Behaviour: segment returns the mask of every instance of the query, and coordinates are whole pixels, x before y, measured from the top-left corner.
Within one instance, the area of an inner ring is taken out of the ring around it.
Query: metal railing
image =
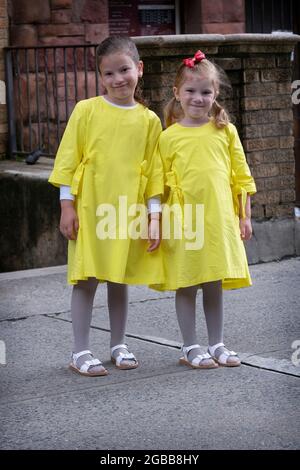
[[[9,134],[9,154],[11,158],[17,155],[27,155],[39,150],[43,155],[54,156],[68,119],[77,101],[98,95],[100,86],[95,57],[96,53],[96,45],[73,45],[67,46],[9,47],[5,49],[6,85]]]

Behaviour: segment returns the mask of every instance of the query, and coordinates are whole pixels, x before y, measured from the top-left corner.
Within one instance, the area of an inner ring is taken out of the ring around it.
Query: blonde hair
[[[139,53],[136,46],[134,42],[130,37],[126,36],[120,36],[116,35],[108,37],[101,42],[97,47],[96,52],[96,58],[99,71],[101,75],[100,68],[101,62],[103,57],[112,54],[116,53],[121,52],[129,56],[136,65],[138,66],[140,59]],[[143,96],[142,89],[140,85],[141,79],[139,80],[134,93],[134,99],[141,104],[145,106],[149,105]]]
[[[219,93],[220,88],[222,85],[230,88],[229,81],[224,71],[211,62],[207,59],[203,59],[202,61],[194,64],[194,67],[189,67],[183,64],[180,66],[175,78],[174,86],[179,90],[187,78],[188,74],[198,75],[204,78],[210,79],[217,94]],[[173,97],[167,104],[164,109],[164,116],[166,127],[168,127],[183,118],[183,111],[179,102]],[[222,105],[215,100],[210,111],[210,115],[216,127],[221,128],[225,127],[231,121],[228,114]]]

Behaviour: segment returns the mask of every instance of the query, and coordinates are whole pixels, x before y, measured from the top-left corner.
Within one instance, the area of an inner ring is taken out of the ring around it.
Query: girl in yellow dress
[[[138,367],[137,360],[124,342],[128,300],[127,295],[127,284],[148,284],[158,281],[163,282],[163,269],[161,259],[156,250],[159,244],[159,195],[163,193],[163,170],[159,158],[153,158],[154,149],[161,131],[160,118],[143,104],[138,87],[138,81],[143,73],[143,65],[133,40],[125,37],[110,37],[103,41],[97,49],[97,58],[101,82],[106,94],[78,102],[71,115],[58,150],[53,171],[48,182],[60,187],[61,211],[60,230],[68,240],[68,282],[73,285],[71,305],[74,345],[70,368],[83,375],[94,376],[106,375],[107,371],[98,359],[94,359],[89,347],[89,333],[94,298],[98,282],[107,282],[108,305],[111,329],[111,360],[119,369],[129,369]],[[147,211],[144,202],[148,202],[149,218],[149,228]]]
[[[158,149],[163,162],[166,178],[166,190],[162,224],[163,230],[161,247],[166,278],[165,283],[152,287],[163,290],[176,290],[176,308],[178,320],[184,341],[182,363],[195,368],[213,368],[219,365],[228,366],[240,366],[240,360],[234,351],[230,351],[223,345],[223,319],[222,290],[250,286],[251,283],[243,241],[252,238],[250,195],[256,193],[256,187],[250,172],[236,128],[230,122],[225,110],[216,102],[223,74],[205,56],[202,52],[198,51],[193,58],[185,59],[179,69],[175,80],[174,97],[167,105],[165,114],[167,129],[163,131],[159,139]],[[195,332],[195,307],[197,290],[200,286],[203,291],[203,305],[207,324],[209,345],[207,354],[201,355]]]

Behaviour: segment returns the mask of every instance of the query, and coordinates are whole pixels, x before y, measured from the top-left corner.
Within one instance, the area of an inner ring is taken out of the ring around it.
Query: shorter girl
[[[240,365],[240,360],[235,352],[227,349],[223,343],[223,317],[222,290],[250,286],[251,283],[243,241],[251,238],[252,229],[251,224],[250,195],[256,192],[255,184],[249,170],[236,128],[231,124],[225,111],[216,100],[221,86],[221,74],[214,64],[205,58],[202,52],[198,51],[193,58],[185,59],[178,70],[173,90],[175,97],[168,103],[165,113],[167,128],[159,137],[159,151],[164,165],[167,188],[163,213],[162,249],[166,281],[163,285],[153,287],[164,290],[176,290],[176,311],[184,342],[181,363],[196,368],[214,368],[220,365],[232,367]],[[203,289],[203,304],[208,332],[209,345],[207,354],[201,354],[200,347],[196,340],[195,321],[195,311],[196,295],[199,287]]]

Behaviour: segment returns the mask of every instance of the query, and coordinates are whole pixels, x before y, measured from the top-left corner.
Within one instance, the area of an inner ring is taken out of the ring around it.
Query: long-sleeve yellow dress
[[[154,150],[161,131],[161,124],[157,115],[141,104],[129,108],[117,107],[100,96],[78,102],[71,115],[59,147],[49,182],[56,186],[64,185],[71,186],[71,192],[75,197],[75,206],[79,220],[79,229],[76,241],[68,241],[68,283],[74,284],[89,277],[95,277],[100,281],[107,281],[130,284],[146,284],[163,281],[163,271],[161,258],[157,250],[151,253],[147,252],[148,243],[142,231],[137,226],[139,221],[147,219],[146,211],[135,211],[135,204],[144,204],[147,199],[163,193],[163,171],[160,159],[155,157]]]
[[[245,206],[247,193],[252,194],[256,192],[255,184],[246,161],[243,149],[235,126],[231,123],[222,129],[218,129],[212,120],[199,127],[184,127],[177,122],[162,132],[159,139],[158,150],[164,166],[166,187],[162,221],[163,235],[161,246],[166,279],[164,283],[150,286],[160,290],[173,290],[212,281],[221,280],[224,289],[240,288],[252,285],[245,251],[239,228],[239,204],[238,195],[240,195]]]

